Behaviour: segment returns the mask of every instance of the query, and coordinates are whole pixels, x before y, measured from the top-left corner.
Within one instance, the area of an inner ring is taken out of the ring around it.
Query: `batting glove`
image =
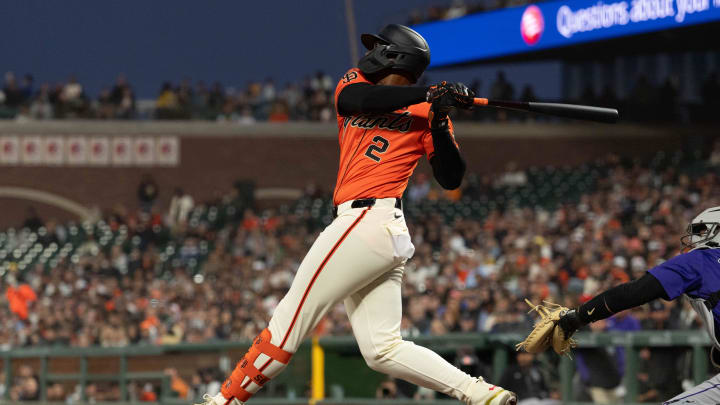
[[[431,116],[430,118],[431,126],[435,126],[446,119],[452,107],[468,109],[473,108],[474,92],[462,83],[449,83],[444,81],[439,84],[431,86],[428,90],[426,97],[426,101],[431,103]]]

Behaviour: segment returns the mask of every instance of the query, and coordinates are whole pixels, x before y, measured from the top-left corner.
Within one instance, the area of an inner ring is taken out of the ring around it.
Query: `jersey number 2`
[[[366,156],[373,160],[377,162],[381,162],[381,157],[374,153],[382,154],[386,152],[389,146],[389,141],[381,136],[375,136],[373,139],[373,144],[370,145],[365,153],[365,157]]]

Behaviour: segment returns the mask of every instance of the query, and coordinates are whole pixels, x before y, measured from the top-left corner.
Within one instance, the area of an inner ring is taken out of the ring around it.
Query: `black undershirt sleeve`
[[[427,87],[374,85],[367,83],[358,83],[349,85],[342,90],[338,96],[337,107],[338,113],[342,116],[347,116],[362,113],[385,113],[394,111],[401,108],[420,103],[426,100]]]
[[[436,128],[431,128],[434,151],[434,153],[430,160],[434,177],[443,188],[450,190],[457,189],[461,184],[466,168],[466,164],[459,150],[453,140],[446,121],[444,125],[440,125]]]
[[[578,316],[585,324],[607,318],[618,312],[644,304],[659,298],[670,300],[660,281],[648,272],[643,277],[614,287],[596,296],[578,308]]]

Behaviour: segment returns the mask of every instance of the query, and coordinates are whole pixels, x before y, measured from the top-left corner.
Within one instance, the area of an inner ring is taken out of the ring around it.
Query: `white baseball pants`
[[[401,210],[395,208],[395,198],[377,200],[373,207],[352,209],[349,201],[338,206],[338,216],[318,237],[302,262],[288,292],[278,305],[269,324],[272,344],[293,353],[332,306],[343,300],[360,350],[369,367],[375,370],[454,397],[465,402],[469,401],[469,391],[475,379],[452,365],[431,350],[403,340],[400,333],[402,309],[401,287],[404,264],[415,252]],[[286,365],[262,355],[253,364],[265,375],[271,378],[277,375]],[[255,383],[247,381],[247,392],[254,393],[260,388]]]
[[[663,405],[672,405],[691,404],[696,405],[707,404],[709,405],[720,404],[720,374],[714,376],[693,388],[680,394],[673,398],[663,403]]]

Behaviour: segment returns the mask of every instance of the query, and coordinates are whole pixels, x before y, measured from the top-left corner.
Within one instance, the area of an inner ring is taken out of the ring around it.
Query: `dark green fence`
[[[45,401],[47,385],[52,382],[75,381],[81,386],[84,395],[86,385],[96,381],[113,381],[118,383],[123,403],[129,400],[128,385],[131,381],[155,381],[160,383],[159,402],[163,404],[177,404],[190,402],[171,397],[168,378],[163,372],[164,367],[177,363],[179,371],[183,373],[181,358],[185,364],[195,364],[196,359],[212,356],[216,365],[218,359],[224,359],[231,368],[251,342],[230,342],[222,341],[205,344],[187,344],[156,346],[131,346],[119,348],[37,348],[15,349],[0,353],[4,366],[6,387],[5,399],[9,400],[9,388],[13,379],[13,372],[19,365],[30,361],[39,366],[37,370],[40,382],[41,400]],[[626,398],[635,398],[638,390],[637,376],[640,349],[644,347],[683,347],[692,351],[692,376],[696,384],[708,378],[708,348],[711,342],[703,331],[670,331],[664,332],[644,331],[640,332],[584,333],[577,334],[580,348],[617,346],[625,348],[626,364],[625,378]],[[366,367],[352,337],[327,337],[319,340],[325,351],[326,387],[341,386],[343,393],[321,402],[325,405],[361,403],[373,396],[375,388],[384,377]],[[523,337],[516,334],[452,334],[439,337],[419,337],[411,340],[445,355],[452,354],[461,346],[472,347],[485,353],[492,365],[492,381],[498,381],[513,355],[514,345]],[[282,398],[283,404],[306,403],[306,391],[310,378],[310,345],[308,341],[301,346],[287,370],[264,389],[270,394]],[[574,361],[564,356],[558,364],[562,398],[572,398],[572,380],[574,373]],[[54,373],[48,363],[63,358],[72,359],[72,372]],[[252,403],[272,405],[273,398],[256,398]],[[273,392],[274,384],[287,386],[285,391]],[[98,370],[98,360],[104,372],[92,371],[88,364],[93,363],[93,369]],[[142,371],[134,365],[142,361]],[[107,363],[107,370],[101,363]]]

